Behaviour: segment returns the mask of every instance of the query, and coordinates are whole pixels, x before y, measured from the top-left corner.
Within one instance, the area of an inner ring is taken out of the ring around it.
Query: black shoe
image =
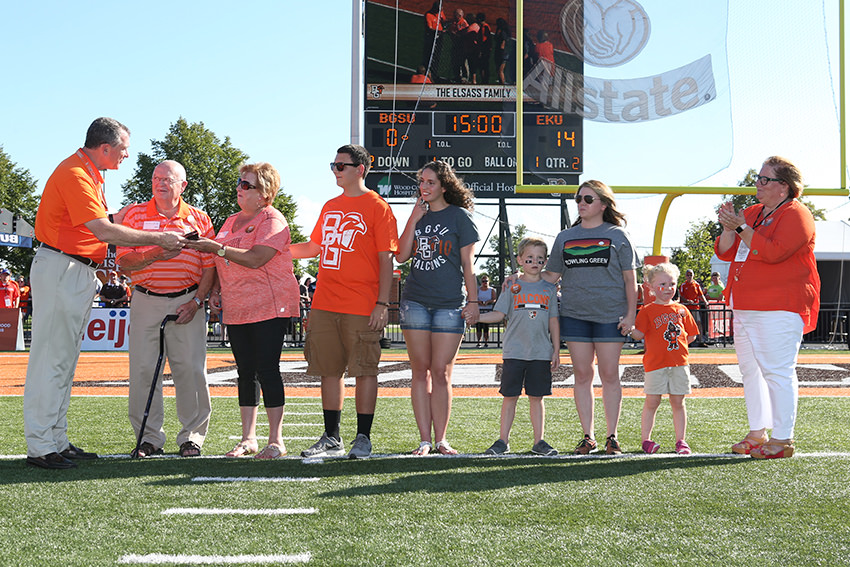
[[[95,453],[85,451],[69,443],[69,447],[61,452],[61,456],[67,459],[80,460],[90,460],[97,459],[98,455]]]
[[[64,457],[58,453],[54,452],[40,457],[32,457],[28,456],[26,460],[26,464],[32,466],[47,469],[68,469],[77,467],[76,463]]]

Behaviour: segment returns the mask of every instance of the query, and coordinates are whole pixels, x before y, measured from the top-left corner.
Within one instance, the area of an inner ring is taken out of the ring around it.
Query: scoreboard
[[[438,159],[446,161],[461,174],[515,173],[516,137],[516,112],[428,111],[396,112],[377,110],[367,110],[365,118],[365,140],[373,158],[373,171],[388,172],[394,169],[405,171],[416,171],[427,162]],[[527,112],[523,116],[524,136],[525,140],[523,156],[526,171],[542,177],[551,176],[577,175],[582,169],[581,118],[557,113]]]
[[[367,178],[367,183],[386,197],[408,197],[417,194],[416,172],[429,161],[444,160],[459,174],[478,197],[502,197],[513,194],[516,180],[517,130],[517,112],[482,110],[483,104],[466,104],[462,106],[480,108],[463,108],[456,110],[408,110],[369,108],[364,112],[364,144],[372,156],[372,172]],[[582,119],[578,116],[546,111],[539,108],[522,113],[524,146],[523,153],[524,182],[540,184],[577,184],[578,176],[582,171]],[[534,105],[526,104],[526,110]]]
[[[516,155],[522,155],[523,183],[542,185],[576,185],[583,168],[583,118],[574,111],[564,112],[563,98],[572,94],[562,89],[536,101],[530,93],[517,93],[516,71],[530,73],[521,60],[516,66],[515,5],[509,0],[489,0],[486,16],[494,45],[502,37],[501,76],[497,76],[496,51],[479,54],[468,43],[475,32],[462,32],[452,27],[458,12],[441,13],[442,29],[438,35],[425,31],[436,19],[433,4],[424,0],[366,0],[365,5],[365,37],[362,128],[363,144],[372,155],[372,172],[366,179],[366,185],[387,197],[412,197],[418,193],[417,171],[430,161],[442,160],[451,165],[477,197],[526,196],[516,194]],[[526,0],[525,12],[533,19],[537,30],[562,30],[559,15],[563,4],[553,0]],[[553,88],[561,84],[554,81],[564,69],[580,79],[583,74],[581,59],[561,56],[568,48],[559,45],[560,67],[548,66],[550,81],[536,80]],[[516,96],[524,96],[522,117],[516,113]],[[523,126],[523,148],[517,148],[517,129]],[[496,32],[499,20],[505,25],[501,37]],[[497,84],[500,77],[507,84]]]

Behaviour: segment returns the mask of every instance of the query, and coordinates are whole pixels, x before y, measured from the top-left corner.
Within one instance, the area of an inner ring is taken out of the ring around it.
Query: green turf
[[[388,458],[303,464],[298,458],[263,463],[248,459],[102,459],[70,471],[44,471],[26,467],[21,460],[0,460],[0,565],[115,565],[125,554],[312,554],[310,565],[850,565],[850,528],[847,521],[850,498],[850,457],[816,456],[817,452],[845,452],[850,445],[850,433],[844,425],[850,412],[850,398],[803,398],[800,402],[796,458],[767,462],[729,456],[593,458]],[[133,445],[124,398],[73,398],[69,415],[73,442],[104,454],[128,452]],[[743,399],[689,399],[689,442],[698,453],[722,453],[746,431]],[[480,453],[496,438],[499,399],[456,399],[449,434],[450,442],[463,453]],[[418,444],[408,398],[381,398],[373,435],[376,453],[406,453]],[[580,437],[572,399],[547,399],[547,441],[567,451]],[[213,399],[213,423],[203,453],[222,454],[235,443],[227,437],[239,431],[236,399]],[[302,516],[163,516],[162,510],[174,507],[245,508],[317,508],[318,514]],[[6,455],[24,453],[20,397],[0,398],[0,451]],[[638,450],[641,399],[625,399],[619,437],[627,452]],[[316,483],[192,483],[195,476],[264,476],[319,477]],[[526,399],[521,399],[511,444],[514,452],[527,453],[532,442]],[[656,438],[668,452],[673,442],[669,407],[660,407]],[[167,452],[176,452],[173,400],[166,400]],[[288,413],[320,412],[315,400],[291,399]],[[347,442],[354,431],[353,402],[348,400],[341,430]],[[286,436],[318,436],[321,427],[286,426]],[[286,416],[289,423],[321,423],[321,416]],[[310,440],[288,441],[291,454],[306,448]]]

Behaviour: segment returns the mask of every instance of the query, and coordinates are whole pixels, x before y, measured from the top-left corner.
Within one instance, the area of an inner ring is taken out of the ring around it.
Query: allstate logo
[[[561,11],[561,26],[563,35],[572,52],[586,63],[600,67],[613,67],[621,65],[629,61],[639,54],[647,43],[650,33],[650,21],[642,6],[633,0],[568,0]]]

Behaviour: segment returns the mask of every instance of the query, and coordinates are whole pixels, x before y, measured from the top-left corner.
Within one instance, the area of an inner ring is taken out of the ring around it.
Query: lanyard
[[[100,196],[101,203],[105,211],[108,209],[103,188],[103,178],[94,166],[89,157],[82,149],[78,149],[76,154],[81,160],[92,180],[98,188]]]

